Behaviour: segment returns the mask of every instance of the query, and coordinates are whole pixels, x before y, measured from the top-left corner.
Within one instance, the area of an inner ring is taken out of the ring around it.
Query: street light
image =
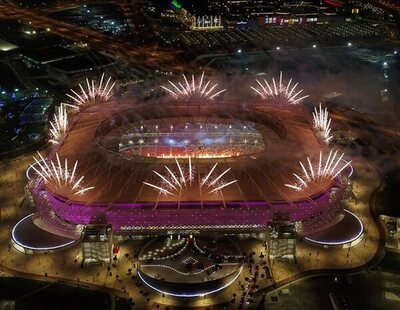
[[[351,47],[353,45],[351,44],[353,43],[349,42],[348,41],[347,46]]]
[[[238,49],[237,52],[237,53],[241,54],[239,53],[242,53],[242,49]]]
[[[316,48],[318,46],[315,44],[311,47]]]
[[[275,48],[278,50],[280,50],[280,47],[278,46]]]

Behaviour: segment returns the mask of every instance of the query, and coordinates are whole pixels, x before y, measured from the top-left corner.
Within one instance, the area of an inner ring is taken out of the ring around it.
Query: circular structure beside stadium
[[[73,245],[78,241],[68,237],[59,235],[40,228],[40,223],[35,223],[35,220],[40,221],[33,212],[21,219],[13,228],[11,234],[11,242],[15,249],[23,253],[30,254],[37,252],[51,252],[65,248]]]
[[[239,249],[229,238],[221,238],[217,240],[205,239],[199,239],[190,236],[179,240],[163,239],[158,238],[152,240],[141,252],[139,259],[141,262],[139,266],[138,273],[141,280],[149,287],[161,293],[172,296],[179,297],[198,297],[215,293],[227,287],[238,278],[243,268],[242,261],[243,258]],[[206,246],[211,244],[211,249]]]
[[[339,247],[348,248],[356,245],[362,240],[364,232],[364,227],[360,219],[353,213],[346,209],[342,209],[341,220],[335,225],[331,229],[311,234],[303,238],[305,241],[314,245],[325,247]]]

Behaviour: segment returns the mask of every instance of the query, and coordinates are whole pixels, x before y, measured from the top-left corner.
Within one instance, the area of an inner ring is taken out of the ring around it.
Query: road
[[[117,60],[133,65],[145,66],[150,69],[176,72],[180,71],[184,68],[176,62],[177,57],[182,53],[176,50],[172,51],[161,51],[156,49],[152,46],[144,46],[138,47],[124,40],[112,37],[106,34],[100,33],[89,29],[50,18],[45,16],[39,11],[17,7],[4,1],[0,6],[0,18],[9,19],[13,19],[35,28],[42,29],[47,29],[55,34],[72,41],[87,44],[94,49],[112,57]]]

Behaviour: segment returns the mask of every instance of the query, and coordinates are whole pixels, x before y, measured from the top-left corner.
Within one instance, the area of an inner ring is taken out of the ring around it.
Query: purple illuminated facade
[[[46,224],[63,233],[73,236],[79,236],[82,225],[91,224],[111,224],[116,233],[128,233],[150,234],[171,232],[212,231],[241,232],[254,232],[266,230],[268,222],[272,221],[276,215],[282,216],[298,224],[298,233],[303,234],[309,234],[328,227],[341,210],[340,202],[343,196],[344,186],[335,186],[330,188],[325,192],[305,200],[294,202],[274,202],[269,204],[264,201],[237,201],[225,202],[225,209],[221,202],[181,202],[178,210],[177,203],[171,202],[158,203],[156,210],[155,203],[126,203],[106,204],[102,203],[88,204],[68,201],[51,193],[41,181],[33,181],[31,185],[31,192],[41,218]],[[344,184],[346,180],[341,180],[338,184]]]
[[[111,224],[116,233],[125,234],[147,234],[192,233],[210,231],[217,231],[233,233],[249,233],[265,231],[269,223],[277,219],[283,219],[296,223],[296,230],[301,235],[307,235],[321,230],[335,224],[335,219],[341,211],[341,203],[347,182],[346,173],[342,173],[328,188],[311,196],[292,200],[266,201],[243,197],[242,201],[238,200],[205,201],[195,196],[192,201],[182,200],[175,202],[157,201],[156,194],[152,202],[141,202],[141,196],[136,196],[136,203],[105,203],[85,201],[78,202],[56,195],[45,185],[44,181],[36,176],[29,184],[29,190],[42,221],[54,231],[76,238],[80,236],[83,226],[89,224]],[[110,115],[106,114],[105,120],[100,119],[98,125],[85,132],[90,138],[87,142],[95,141],[98,153],[105,163],[117,164],[127,160],[118,153],[121,135],[126,134],[126,128],[132,128],[133,123],[137,127],[140,122],[156,119],[160,122],[171,119],[196,120],[200,117],[212,120],[217,117],[224,119],[224,124],[233,124],[237,116],[241,121],[257,123],[257,129],[265,136],[269,145],[287,143],[288,130],[284,123],[291,114],[296,118],[299,111],[284,110],[284,121],[275,115],[280,113],[281,109],[269,108],[264,105],[256,106],[246,109],[233,105],[194,105],[166,105],[155,114],[152,106],[139,106],[135,108],[115,105],[115,111],[110,109]],[[79,148],[81,137],[74,136],[69,143],[70,148]],[[51,149],[48,158],[54,158],[56,151],[65,146],[63,142]],[[302,128],[290,128],[291,140],[295,140]],[[78,113],[71,121],[72,128],[82,115]],[[303,137],[301,131],[298,140],[307,140],[307,133]],[[139,158],[137,167],[140,167],[141,160],[148,162],[148,158]],[[319,144],[310,143],[311,148],[320,148]],[[143,184],[130,186],[133,191]],[[111,194],[102,201],[112,198]],[[91,113],[83,116],[88,118]],[[260,182],[259,187],[265,186]],[[230,197],[242,197],[233,195]]]

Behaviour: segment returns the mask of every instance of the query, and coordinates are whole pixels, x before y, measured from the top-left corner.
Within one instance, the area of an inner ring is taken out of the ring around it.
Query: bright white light
[[[141,273],[140,269],[137,274],[138,274],[142,281],[144,283],[149,287],[156,291],[157,291],[163,294],[172,296],[177,297],[185,297],[190,298],[197,297],[201,297],[215,293],[222,290],[227,287],[234,283],[241,273],[243,269],[243,264],[242,267],[241,265],[237,274],[232,280],[218,288],[209,291],[205,291],[201,293],[192,293],[194,294],[182,293],[182,294],[164,291],[152,285],[145,280],[141,274]]]
[[[318,46],[315,44],[311,47],[316,48]]]
[[[242,49],[238,49],[237,51],[238,53],[242,53]]]
[[[296,88],[299,83],[292,85],[292,80],[291,78],[287,84],[283,80],[283,75],[281,70],[278,84],[275,80],[275,78],[272,78],[272,82],[268,83],[268,82],[265,78],[263,83],[256,79],[257,84],[259,84],[254,87],[250,86],[262,99],[267,100],[272,100],[280,102],[284,102],[288,104],[299,104],[303,100],[310,96],[308,95],[300,97],[298,96],[304,91],[302,90],[297,91]]]
[[[280,49],[279,45],[277,48],[276,46],[276,50],[280,50]]]
[[[71,94],[65,94],[73,101],[73,105],[67,105],[76,108],[74,109],[79,109],[82,107],[87,107],[87,106],[99,103],[104,102],[110,99],[112,95],[112,90],[115,85],[115,82],[110,85],[111,78],[110,76],[104,84],[104,72],[101,77],[100,81],[98,85],[93,79],[90,83],[86,77],[86,85],[79,84],[80,91],[77,92],[70,88]]]
[[[348,41],[347,46],[351,47],[353,45],[351,44],[353,43],[349,42]]]
[[[215,88],[219,85],[218,84],[210,85],[210,80],[204,82],[204,72],[202,72],[200,79],[196,82],[193,74],[192,74],[190,82],[187,77],[183,74],[183,81],[176,84],[170,81],[168,81],[172,87],[168,88],[169,87],[160,86],[169,93],[173,98],[178,99],[203,99],[212,100],[222,93],[226,91],[226,89],[219,90]]]
[[[31,213],[23,218],[13,227],[12,232],[12,239],[16,244],[25,249],[28,249],[36,251],[49,251],[63,248],[68,246],[71,245],[76,242],[76,240],[72,240],[67,242],[66,243],[48,247],[33,247],[29,245],[23,243],[19,240],[17,239],[16,232],[17,227],[26,220],[30,217],[34,217],[35,213]]]
[[[357,234],[353,237],[349,239],[345,239],[338,241],[321,241],[317,240],[307,237],[305,237],[305,239],[313,243],[315,243],[320,244],[325,246],[334,245],[340,245],[351,244],[355,241],[362,237],[364,231],[364,227],[363,224],[359,218],[353,213],[346,209],[343,209],[343,211],[348,213],[356,218],[359,224],[359,230]]]
[[[187,166],[180,164],[177,158],[175,158],[176,169],[170,170],[172,169],[164,165],[165,169],[164,175],[156,171],[152,172],[157,175],[161,182],[157,185],[147,182],[142,183],[157,190],[158,190],[160,194],[167,195],[178,196],[184,190],[186,190],[194,184],[194,179],[196,167],[192,163],[191,157],[189,157]],[[226,169],[221,173],[217,175],[214,172],[219,162],[216,162],[207,174],[200,180],[199,188],[204,188],[208,190],[208,194],[216,194],[220,193],[222,189],[237,182],[236,180],[225,182],[223,178],[224,176],[231,168]],[[211,176],[216,175],[215,178]]]
[[[81,195],[86,192],[94,188],[95,187],[83,187],[82,182],[85,176],[81,176],[79,179],[75,174],[77,169],[78,161],[75,162],[71,171],[68,166],[67,158],[66,157],[63,165],[57,152],[56,155],[56,161],[44,159],[42,155],[38,152],[40,160],[37,159],[33,156],[35,163],[29,167],[32,169],[43,179],[46,184],[51,184],[57,188],[61,189],[65,189],[72,192],[75,195]]]
[[[334,180],[345,168],[351,164],[351,161],[343,161],[344,152],[339,157],[337,149],[333,154],[333,150],[331,150],[326,160],[323,157],[322,152],[319,153],[319,160],[313,164],[308,156],[306,165],[300,162],[300,164],[302,171],[301,175],[294,173],[295,181],[289,184],[284,185],[288,187],[297,191],[300,191],[308,188],[311,183],[317,183],[321,182]]]
[[[328,144],[334,136],[330,135],[331,130],[330,126],[331,122],[331,120],[329,117],[327,108],[322,109],[321,102],[319,105],[319,109],[318,111],[316,107],[314,107],[314,112],[312,113],[313,117],[313,126],[316,131],[318,136],[326,143]]]
[[[65,106],[62,104],[56,108],[56,113],[54,114],[53,121],[50,121],[50,137],[49,141],[54,144],[58,144],[65,138],[68,128],[68,117],[67,112]]]

